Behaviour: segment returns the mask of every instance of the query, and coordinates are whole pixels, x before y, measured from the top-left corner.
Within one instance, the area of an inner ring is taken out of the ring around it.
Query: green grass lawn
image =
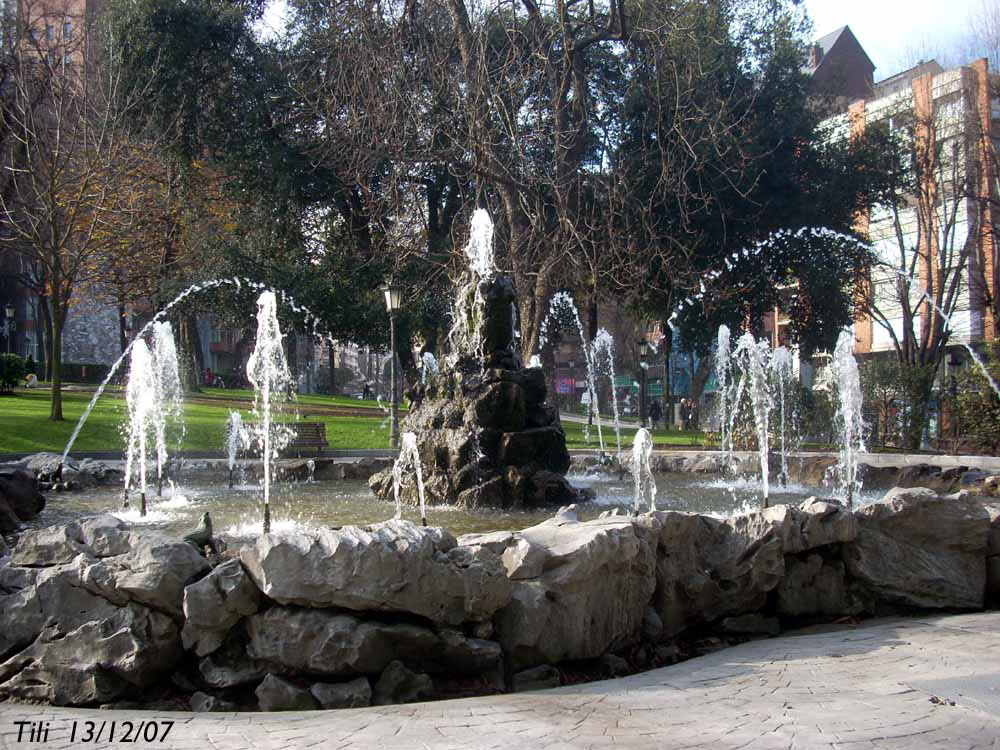
[[[48,391],[19,390],[14,395],[0,397],[0,453],[61,451],[92,396],[91,392],[63,391],[64,422],[49,421],[50,395]],[[309,421],[324,421],[329,449],[380,449],[389,447],[388,419],[376,403],[339,396],[308,395],[298,399],[304,405],[330,405],[371,407],[372,416],[337,416],[315,415],[308,417]],[[203,403],[186,403],[184,410],[185,433],[180,446],[183,451],[224,451],[225,433],[230,407],[226,402],[236,400],[246,404],[240,411],[243,417],[249,419],[253,392],[207,389],[195,397],[220,400],[219,406]],[[119,397],[104,396],[96,404],[74,445],[74,451],[118,451],[124,449],[121,425],[125,417],[125,401]],[[677,446],[688,447],[702,445],[702,433],[671,430],[657,430],[653,432],[654,445],[662,447]],[[591,442],[585,440],[583,423],[563,422],[569,448],[595,448],[598,444],[596,427],[590,427]],[[636,427],[634,423],[622,426],[622,448],[631,446]],[[605,444],[614,449],[615,437],[613,428],[604,427]]]
[[[703,443],[703,432],[658,429],[651,432],[655,447],[701,447]],[[572,449],[581,448],[598,448],[597,425],[590,427],[590,443],[586,443],[584,429],[586,425],[575,422],[563,421],[562,425],[566,434],[568,447]],[[631,448],[634,435],[638,427],[636,423],[627,424],[623,422],[621,430],[621,435],[623,451],[626,447]],[[613,426],[607,426],[602,423],[602,428],[605,445],[612,448],[616,447],[616,438]]]
[[[10,452],[59,451],[63,449],[92,394],[81,392],[63,392],[64,422],[49,422],[50,394],[45,391],[17,391],[14,396],[0,396],[0,453]],[[372,417],[343,417],[311,416],[308,420],[325,422],[329,449],[372,449],[389,447],[389,430],[383,412],[375,408]],[[90,415],[74,445],[74,450],[89,451],[123,450],[121,425],[125,417],[125,402],[119,398],[101,397]],[[181,444],[181,450],[222,451],[225,445],[225,428],[229,412],[228,407],[188,403],[184,410],[185,434]],[[249,400],[246,409],[240,409],[242,416],[249,418]],[[310,396],[310,400],[329,397]]]

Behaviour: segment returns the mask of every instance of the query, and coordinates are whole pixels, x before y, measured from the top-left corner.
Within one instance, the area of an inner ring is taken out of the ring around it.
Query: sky
[[[847,24],[875,65],[875,80],[879,81],[914,64],[922,57],[940,57],[942,51],[951,52],[966,31],[969,21],[980,9],[984,0],[804,0],[804,5],[813,22],[816,37],[822,36]]]

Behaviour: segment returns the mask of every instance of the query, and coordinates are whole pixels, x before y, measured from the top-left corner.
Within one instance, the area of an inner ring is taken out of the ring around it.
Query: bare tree
[[[887,338],[904,373],[911,407],[905,427],[907,447],[919,447],[933,385],[947,345],[964,332],[957,320],[961,312],[967,314],[975,302],[970,293],[970,265],[973,271],[981,248],[984,208],[978,197],[984,167],[975,98],[967,92],[934,101],[929,77],[917,80],[913,112],[896,112],[893,123],[900,135],[901,151],[895,189],[897,200],[872,212],[870,233],[879,255],[860,299],[862,309]]]
[[[128,121],[145,92],[123,88],[121,72],[105,54],[105,45],[91,19],[72,14],[66,6],[23,4],[11,55],[13,62],[1,123],[7,138],[3,145],[0,208],[5,246],[28,257],[45,283],[51,323],[50,352],[52,391],[50,419],[63,419],[61,391],[62,330],[79,285],[106,277],[108,258],[127,250],[125,237],[134,236],[147,205],[140,198],[151,144],[134,139]]]

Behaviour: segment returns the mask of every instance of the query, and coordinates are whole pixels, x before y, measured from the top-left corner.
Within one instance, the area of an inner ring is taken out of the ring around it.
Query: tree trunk
[[[197,327],[197,320],[195,314],[184,314],[179,321],[180,339],[182,353],[181,362],[188,364],[182,367],[181,377],[186,390],[193,393],[200,392],[205,370],[204,359],[200,343],[200,337]]]
[[[336,369],[336,356],[335,347],[332,342],[328,342],[328,354],[329,370],[330,374],[329,379],[329,391],[331,395],[335,395],[337,392]]]
[[[45,335],[45,345],[42,349],[45,353],[43,375],[44,380],[51,381],[52,377],[52,358],[51,353],[52,349],[53,333],[52,318],[49,305],[49,298],[46,296],[39,296],[39,304]]]
[[[62,401],[61,396],[62,374],[61,370],[62,364],[61,337],[66,314],[64,308],[58,283],[54,283],[51,298],[52,312],[51,316],[52,324],[51,351],[50,357],[52,369],[51,382],[51,407],[49,419],[53,421],[63,421]]]
[[[691,378],[691,392],[689,396],[693,409],[691,422],[692,428],[696,430],[700,429],[700,402],[709,376],[714,368],[714,355],[710,354],[700,358]]]
[[[43,298],[39,295],[34,302],[35,316],[35,328],[36,346],[35,348],[38,353],[38,359],[36,363],[36,373],[39,379],[45,379],[47,374],[47,364],[50,360],[46,347],[46,330],[50,328],[46,323],[48,319],[47,308]]]
[[[298,338],[295,330],[291,329],[286,337],[287,363],[293,382],[292,386],[293,392],[297,392],[297,385],[299,381],[298,350]]]
[[[118,305],[120,352],[124,353],[128,344],[126,325],[126,311],[124,305]]]

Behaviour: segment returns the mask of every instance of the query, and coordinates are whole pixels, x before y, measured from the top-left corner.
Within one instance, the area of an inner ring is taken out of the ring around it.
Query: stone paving
[[[1000,748],[1000,612],[872,622],[860,627],[756,641],[672,666],[621,679],[522,694],[364,709],[294,713],[205,714],[67,709],[0,703],[0,748],[28,745],[27,727],[19,744],[17,721],[49,722],[43,741],[31,744],[46,747],[120,747],[123,722],[176,721],[165,741],[138,745],[197,750],[237,750],[261,748],[441,748],[445,750],[622,747],[635,748],[703,748],[707,750],[829,748],[847,750]],[[84,741],[86,730],[96,731],[104,722],[101,741]],[[111,721],[116,723],[117,740],[108,742]]]

